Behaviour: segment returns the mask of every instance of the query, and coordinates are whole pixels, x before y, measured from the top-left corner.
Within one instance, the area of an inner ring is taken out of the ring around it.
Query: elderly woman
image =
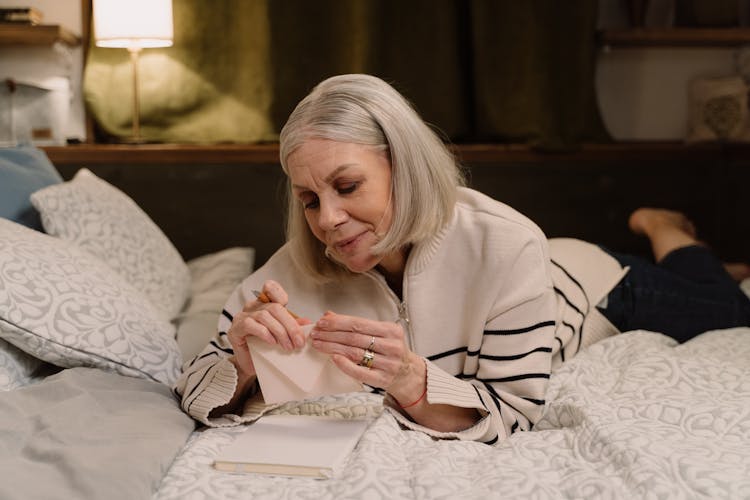
[[[313,348],[327,354],[343,373],[385,393],[384,404],[403,426],[436,436],[494,443],[516,431],[530,430],[543,412],[545,392],[552,367],[595,341],[629,327],[648,328],[648,322],[635,324],[622,320],[622,301],[605,307],[601,302],[627,283],[628,267],[597,246],[575,240],[553,240],[551,246],[535,223],[503,204],[464,186],[460,170],[446,147],[398,92],[378,78],[365,75],[342,75],[323,81],[295,108],[280,135],[280,160],[289,181],[288,241],[264,266],[245,279],[228,300],[219,322],[219,333],[195,359],[187,363],[176,388],[185,410],[205,425],[230,425],[253,421],[269,409],[258,386],[247,339],[255,337],[286,350],[299,349],[306,341],[301,326],[315,321],[310,335]],[[631,228],[663,243],[667,253],[695,244],[680,215],[655,209],[635,212]],[[727,302],[741,304],[742,313],[729,322],[746,323],[750,315],[737,286],[719,267],[715,280]],[[284,307],[288,302],[308,320],[295,317]],[[700,332],[678,332],[682,341]],[[265,301],[257,300],[252,290],[263,290]]]

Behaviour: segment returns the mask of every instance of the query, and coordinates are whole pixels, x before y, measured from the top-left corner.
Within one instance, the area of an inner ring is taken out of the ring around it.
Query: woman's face
[[[326,245],[337,261],[343,264],[352,272],[365,272],[379,265],[387,272],[402,272],[404,259],[399,255],[374,256],[371,249],[389,228],[392,222],[391,185],[391,166],[387,153],[368,146],[318,139],[313,139],[302,144],[287,159],[287,165],[294,195],[303,206],[307,222],[314,235]]]

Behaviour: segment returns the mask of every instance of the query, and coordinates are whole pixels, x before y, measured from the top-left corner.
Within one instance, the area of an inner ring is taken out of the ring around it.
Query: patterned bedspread
[[[750,327],[707,333],[681,346],[661,334],[633,331],[595,344],[556,371],[551,378],[547,412],[532,432],[514,434],[509,440],[494,447],[470,442],[432,440],[422,433],[402,430],[389,414],[381,412],[380,398],[370,394],[328,398],[282,407],[281,412],[373,417],[373,422],[342,471],[330,480],[318,480],[216,472],[211,466],[214,455],[243,428],[201,430],[194,433],[161,484],[156,499],[249,498],[423,499],[452,498],[750,498]]]

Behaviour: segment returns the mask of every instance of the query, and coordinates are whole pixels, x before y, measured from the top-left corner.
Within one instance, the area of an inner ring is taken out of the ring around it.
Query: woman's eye
[[[357,189],[358,185],[357,183],[349,183],[351,184],[347,184],[340,186],[337,191],[341,194],[349,194],[353,192]]]
[[[303,207],[306,209],[313,209],[318,207],[319,203],[319,201],[317,197],[316,197],[308,199],[302,200]]]

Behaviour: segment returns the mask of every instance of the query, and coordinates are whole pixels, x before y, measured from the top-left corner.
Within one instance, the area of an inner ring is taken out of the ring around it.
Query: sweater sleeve
[[[217,417],[209,417],[211,411],[230,402],[237,387],[238,375],[233,363],[229,359],[234,353],[227,336],[234,314],[241,310],[247,299],[240,284],[226,302],[218,321],[217,333],[200,353],[183,365],[181,375],[176,382],[173,389],[179,400],[183,410],[196,420],[206,425],[215,427],[237,425],[255,420],[272,407],[263,403],[262,396],[256,386],[244,404],[240,415],[228,414]]]
[[[432,362],[427,362],[427,401],[432,404],[446,404],[460,407],[477,409],[482,417],[475,425],[462,431],[445,434],[432,431],[416,424],[400,411],[397,404],[388,404],[397,419],[405,426],[421,430],[436,437],[479,441],[492,444],[502,441],[514,432],[530,430],[542,416],[550,373],[555,330],[556,300],[551,278],[546,242],[537,238],[530,238],[522,247],[514,260],[505,267],[501,279],[502,285],[496,288],[497,294],[482,332],[471,333],[477,340],[477,349],[469,347],[463,372],[457,375],[449,374]]]

